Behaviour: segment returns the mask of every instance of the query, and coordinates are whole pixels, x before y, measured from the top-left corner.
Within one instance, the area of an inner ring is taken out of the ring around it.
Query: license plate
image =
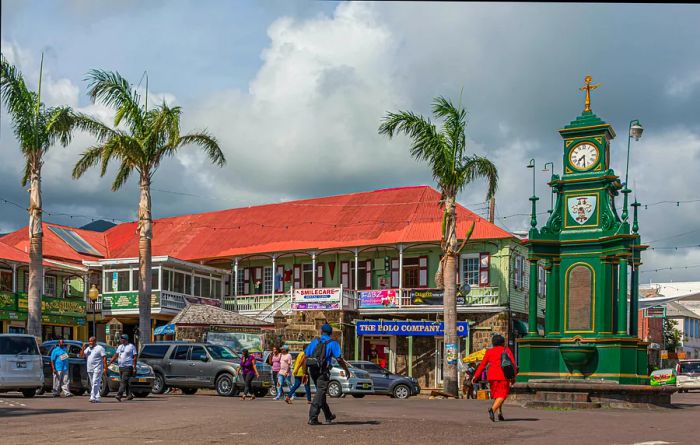
[[[271,382],[267,381],[266,381],[262,383],[262,386],[265,387],[269,387],[271,386]]]
[[[370,388],[370,384],[366,383],[362,383],[364,384],[361,384],[361,388],[364,389],[368,389]]]
[[[148,380],[144,378],[139,378],[135,380],[139,383],[146,383]]]
[[[18,362],[20,361],[16,362],[16,367],[19,368],[27,368],[27,362]]]

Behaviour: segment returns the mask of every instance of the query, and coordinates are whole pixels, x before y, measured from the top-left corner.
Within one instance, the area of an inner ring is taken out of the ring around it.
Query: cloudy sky
[[[376,133],[380,120],[388,110],[409,109],[428,115],[433,96],[461,97],[469,113],[468,140],[473,152],[490,157],[498,166],[501,177],[497,199],[497,223],[512,231],[526,230],[532,178],[526,164],[536,158],[540,212],[548,207],[544,162],[553,161],[560,173],[563,146],[557,130],[581,113],[584,98],[578,89],[587,73],[603,85],[593,94],[593,110],[618,130],[612,146],[613,167],[623,175],[629,120],[640,119],[646,130],[641,141],[632,143],[629,182],[643,206],[640,211],[641,235],[656,249],[646,254],[642,281],[700,280],[700,88],[700,6],[694,5],[459,4],[294,2],[286,0],[247,2],[192,0],[110,2],[94,0],[32,1],[2,1],[2,53],[22,70],[32,87],[36,87],[41,53],[45,56],[43,99],[49,105],[65,104],[108,120],[109,111],[88,101],[84,79],[88,69],[116,70],[138,85],[147,71],[151,97],[182,105],[185,130],[207,129],[219,139],[229,163],[223,168],[211,167],[195,149],[186,149],[161,167],[154,181],[153,214],[162,216],[406,185],[433,184],[427,167],[410,158],[405,138],[390,141]],[[69,175],[80,153],[92,143],[90,137],[77,134],[69,148],[54,147],[46,159],[43,183],[47,220],[79,227],[94,218],[135,219],[137,200],[135,180],[117,194],[109,190],[111,173],[103,179],[93,172],[76,182]],[[27,192],[19,185],[23,163],[5,109],[0,118],[0,233],[26,226],[26,212],[1,200],[26,204]],[[459,201],[484,215],[484,184],[474,184]],[[70,218],[59,213],[88,216]]]

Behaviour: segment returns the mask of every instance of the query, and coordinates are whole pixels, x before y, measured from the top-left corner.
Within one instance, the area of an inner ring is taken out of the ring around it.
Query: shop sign
[[[103,310],[124,310],[137,309],[139,308],[138,297],[138,292],[129,292],[131,293],[109,294],[103,296]],[[154,308],[159,306],[159,297],[157,291],[151,294],[151,307]]]
[[[75,317],[83,317],[86,313],[84,301],[71,299],[54,298],[42,297],[42,313],[53,315]],[[28,311],[28,297],[25,293],[18,297],[17,303],[19,311]]]
[[[443,305],[444,299],[444,289],[411,289],[408,293],[412,305],[422,305],[439,306]],[[465,305],[466,301],[465,296],[457,295],[456,299],[457,301],[457,305]]]
[[[457,343],[445,343],[445,354],[447,361],[447,365],[457,365],[458,352]]]
[[[393,289],[385,289],[381,290],[359,291],[359,300],[360,308],[396,308],[398,303],[397,298],[397,291]]]
[[[341,288],[320,288],[318,289],[294,289],[292,297],[291,308],[294,310],[340,310]]]
[[[0,292],[0,310],[15,310],[15,297],[13,293],[9,292]]]
[[[356,331],[357,335],[382,335],[405,336],[435,336],[439,337],[444,336],[444,322],[419,321],[410,321],[406,320],[398,321],[387,321],[381,320],[377,321],[371,320],[362,320],[356,322]],[[457,335],[460,337],[467,337],[469,331],[468,322],[464,321],[462,322],[457,322]]]

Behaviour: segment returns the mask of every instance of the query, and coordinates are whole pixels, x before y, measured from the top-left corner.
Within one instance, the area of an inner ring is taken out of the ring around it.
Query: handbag
[[[515,376],[515,369],[514,365],[504,347],[501,357],[501,367],[504,375],[508,380],[512,380]]]

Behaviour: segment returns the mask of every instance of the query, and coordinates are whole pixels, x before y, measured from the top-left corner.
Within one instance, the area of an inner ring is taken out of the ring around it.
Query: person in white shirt
[[[86,358],[88,375],[91,386],[90,399],[91,403],[100,403],[100,392],[102,377],[107,372],[106,355],[104,347],[97,344],[95,337],[90,337],[88,341],[89,345],[84,344],[80,354],[80,356]]]
[[[120,338],[121,339],[121,343],[116,350],[115,354],[110,361],[110,365],[116,360],[118,359],[118,363],[120,378],[120,384],[118,392],[116,396],[117,401],[121,402],[122,397],[126,394],[127,396],[127,400],[132,400],[134,397],[131,391],[130,382],[130,378],[135,375],[135,372],[137,360],[137,354],[135,346],[129,342],[129,336],[123,333]]]

